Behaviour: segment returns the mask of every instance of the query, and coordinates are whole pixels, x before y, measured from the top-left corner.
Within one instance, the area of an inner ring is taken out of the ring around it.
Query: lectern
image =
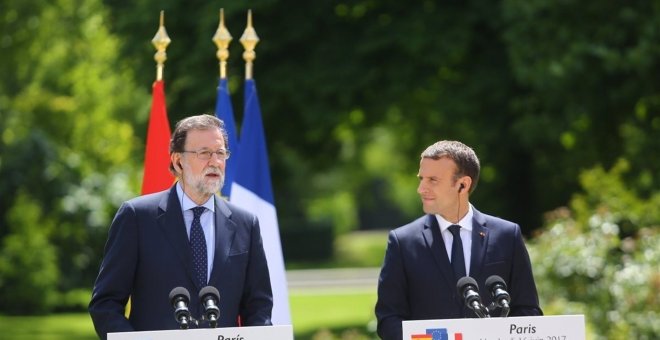
[[[564,316],[544,316],[472,319],[448,319],[403,321],[402,326],[404,340],[519,340],[584,340],[586,335],[584,315],[566,315]]]
[[[293,331],[291,325],[280,325],[276,326],[262,326],[240,327],[213,328],[178,330],[146,331],[111,333],[108,334],[108,340],[211,340],[262,340],[266,339],[283,340],[293,340]]]

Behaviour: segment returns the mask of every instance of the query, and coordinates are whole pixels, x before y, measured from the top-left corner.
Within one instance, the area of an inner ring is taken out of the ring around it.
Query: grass
[[[373,310],[376,298],[375,291],[360,291],[346,290],[344,291],[290,291],[290,303],[295,336],[296,340],[329,339],[366,339],[373,338],[367,328],[369,323],[374,319]],[[0,328],[3,334],[2,339],[23,340],[90,340],[97,339],[89,315],[85,313],[76,314],[59,314],[43,316],[0,316]]]
[[[91,320],[88,314],[84,313],[76,314],[59,314],[43,316],[0,316],[0,327],[3,339],[22,340],[91,340],[98,339],[95,334]]]
[[[376,291],[362,291],[346,290],[342,291],[316,292],[312,293],[291,291],[290,296],[291,310],[295,336],[296,340],[315,339],[361,339],[374,338],[373,322],[375,322],[374,307],[376,300]]]

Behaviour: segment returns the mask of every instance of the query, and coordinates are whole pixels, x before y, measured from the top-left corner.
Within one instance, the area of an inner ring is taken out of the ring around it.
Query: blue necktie
[[[461,278],[466,276],[466,271],[462,241],[460,235],[460,225],[452,225],[447,229],[452,233],[453,237],[452,249],[451,256],[451,263],[455,276],[457,280]]]
[[[194,215],[190,233],[190,244],[192,252],[193,268],[195,274],[195,278],[200,288],[206,286],[207,280],[207,247],[204,232],[201,225],[200,218],[206,208],[199,206],[191,209]]]

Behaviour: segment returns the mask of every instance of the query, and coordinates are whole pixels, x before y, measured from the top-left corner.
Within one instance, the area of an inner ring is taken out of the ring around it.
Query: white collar
[[[464,217],[457,223],[453,223],[448,221],[438,214],[434,214],[437,220],[440,227],[441,232],[443,232],[449,228],[449,226],[456,224],[469,231],[473,230],[472,229],[472,219],[474,214],[473,209],[471,203],[468,206],[468,211]]]
[[[177,190],[177,194],[181,203],[182,211],[186,211],[198,206],[188,195],[184,193],[182,188],[180,182],[177,182],[176,188]],[[201,205],[214,213],[215,207],[215,200],[214,202],[215,195],[212,195],[205,203]]]

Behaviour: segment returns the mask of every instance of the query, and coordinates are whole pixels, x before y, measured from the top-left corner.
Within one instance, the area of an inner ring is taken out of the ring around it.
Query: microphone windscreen
[[[505,290],[507,287],[505,282],[500,276],[496,275],[491,275],[493,276],[488,277],[486,281],[485,282],[486,287],[490,290],[497,284],[501,284]]]
[[[220,297],[219,291],[214,287],[212,286],[207,286],[203,288],[202,288],[199,293],[199,298],[202,300],[206,297],[210,295],[216,299],[216,301],[219,301]]]
[[[471,285],[478,291],[478,285],[476,281],[472,277],[466,276],[458,280],[457,285],[457,289],[461,295],[462,294],[463,294],[464,289]]]
[[[172,289],[169,295],[169,299],[171,303],[174,303],[175,298],[177,298],[181,297],[185,298],[185,302],[188,303],[190,300],[190,295],[187,289],[183,287],[174,287],[176,288]]]

